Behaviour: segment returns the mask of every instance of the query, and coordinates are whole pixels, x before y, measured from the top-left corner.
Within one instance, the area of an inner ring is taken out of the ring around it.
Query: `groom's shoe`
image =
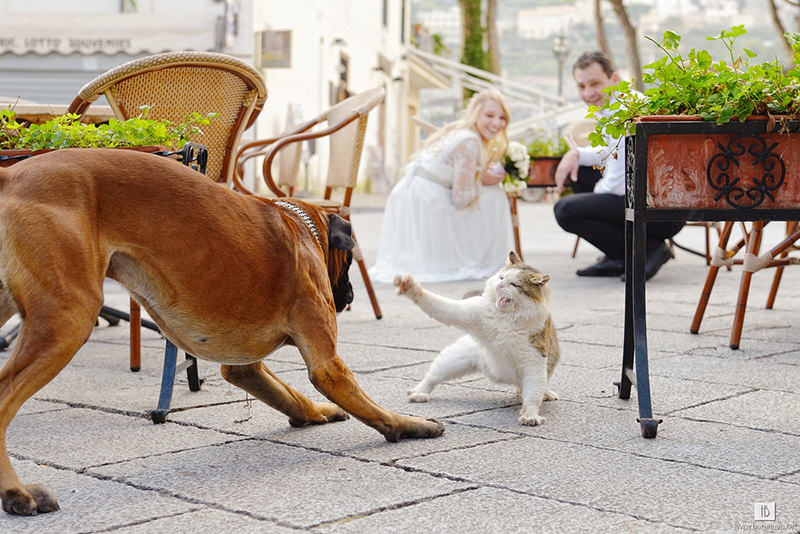
[[[607,277],[620,276],[624,271],[624,261],[611,259],[605,256],[598,262],[586,268],[576,271],[577,276],[594,277]]]
[[[663,242],[647,256],[645,266],[645,279],[650,280],[668,260],[673,257],[672,253],[666,242]]]
[[[665,241],[645,257],[645,280],[650,280],[668,260],[674,257],[671,250]],[[624,271],[620,277],[623,282],[625,281]]]

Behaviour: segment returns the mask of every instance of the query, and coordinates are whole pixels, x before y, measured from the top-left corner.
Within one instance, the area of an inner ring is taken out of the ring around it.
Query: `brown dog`
[[[121,150],[73,149],[42,154],[0,171],[0,322],[18,310],[24,322],[12,353],[0,372],[0,493],[5,512],[27,515],[59,509],[54,495],[39,485],[22,485],[11,465],[5,444],[6,428],[21,405],[60,372],[90,335],[103,302],[102,281],[107,276],[124,285],[174,344],[196,356],[222,364],[222,377],[289,416],[292,427],[347,419],[347,412],[378,431],[388,440],[437,437],[444,429],[438,421],[401,415],[381,408],[364,393],[336,352],[337,314],[353,299],[348,273],[353,243],[348,222],[321,209],[295,200],[292,207],[235,193],[174,161],[153,155]],[[313,402],[280,380],[260,360],[286,342],[298,346],[314,386],[335,404]]]

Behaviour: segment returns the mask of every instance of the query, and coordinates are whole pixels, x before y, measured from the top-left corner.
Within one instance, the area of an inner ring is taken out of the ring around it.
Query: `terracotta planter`
[[[9,166],[20,161],[23,161],[29,157],[38,155],[50,152],[57,149],[46,149],[42,150],[0,150],[0,168]],[[161,151],[168,151],[167,147],[159,146],[139,146],[137,147],[120,147],[118,149],[133,150],[151,153]],[[80,150],[92,150],[90,149],[77,149]]]
[[[800,169],[800,132],[800,121],[771,122],[764,118],[754,117],[743,122],[736,121],[720,125],[693,117],[666,117],[644,117],[637,123],[637,135],[633,137],[634,150],[646,150],[647,206],[652,208],[701,209],[787,209],[800,207],[800,180],[795,178]]]
[[[529,176],[527,182],[529,186],[555,186],[555,171],[561,159],[560,157],[536,157],[531,160],[529,172]]]

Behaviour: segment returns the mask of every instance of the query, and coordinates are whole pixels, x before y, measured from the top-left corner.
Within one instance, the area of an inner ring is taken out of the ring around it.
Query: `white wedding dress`
[[[376,264],[368,271],[372,281],[390,283],[396,274],[412,274],[419,282],[434,282],[488,278],[504,264],[513,245],[512,226],[508,198],[500,185],[485,186],[475,179],[480,159],[480,137],[471,129],[459,129],[450,132],[422,150],[406,168],[404,176],[395,186],[388,197],[379,241]]]

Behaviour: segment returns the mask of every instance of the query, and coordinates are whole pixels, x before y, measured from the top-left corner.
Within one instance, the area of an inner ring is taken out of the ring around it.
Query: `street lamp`
[[[566,38],[562,29],[560,34],[555,37],[552,50],[558,64],[558,96],[562,98],[563,90],[563,65],[569,52]]]

